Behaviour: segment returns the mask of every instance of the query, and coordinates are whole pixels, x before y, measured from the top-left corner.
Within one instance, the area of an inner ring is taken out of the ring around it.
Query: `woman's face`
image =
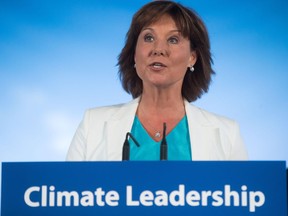
[[[197,58],[195,51],[190,51],[190,41],[182,36],[173,19],[166,14],[155,23],[143,28],[139,35],[136,46],[134,61],[135,60],[137,74],[142,79],[144,88],[155,87],[161,88],[174,87],[179,88],[181,90],[184,77],[188,67],[195,64]]]

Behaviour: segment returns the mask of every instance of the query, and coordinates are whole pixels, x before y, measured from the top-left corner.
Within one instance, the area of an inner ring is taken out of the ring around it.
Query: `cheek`
[[[137,43],[135,50],[134,58],[135,66],[136,73],[140,79],[142,79],[142,75],[141,72],[143,69],[142,70],[143,61],[143,57],[141,45],[140,45]]]
[[[183,52],[179,52],[179,54],[175,56],[173,63],[173,64],[178,66],[179,67],[185,67],[185,68],[189,66],[190,64],[189,65],[190,59],[190,55],[187,53]]]
[[[143,54],[143,45],[142,47],[141,43],[137,42],[135,50],[134,60],[136,64],[137,61],[137,63],[140,62],[143,55],[142,52]]]
[[[187,63],[188,66],[189,62],[189,61],[191,57],[191,53],[189,45],[183,44],[177,47],[172,47],[170,51],[171,55],[171,61],[173,58],[174,64],[180,64]]]
[[[137,42],[135,50],[134,61],[137,63],[142,63],[146,61],[148,56],[151,51],[151,46],[148,44],[144,44],[144,43],[140,41],[141,42]]]

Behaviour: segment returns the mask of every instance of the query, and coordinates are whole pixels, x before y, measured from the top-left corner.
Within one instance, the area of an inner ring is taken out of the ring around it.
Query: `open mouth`
[[[150,65],[150,66],[156,69],[159,69],[165,67],[167,66],[159,62],[155,62],[151,64]]]

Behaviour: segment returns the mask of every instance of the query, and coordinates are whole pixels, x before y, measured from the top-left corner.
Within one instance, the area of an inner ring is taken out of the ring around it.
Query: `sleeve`
[[[239,126],[237,122],[234,122],[234,126],[233,133],[232,141],[231,152],[229,160],[248,160],[248,154],[245,146],[241,135]]]
[[[88,112],[86,112],[83,119],[79,125],[75,133],[67,153],[66,157],[66,161],[83,161],[86,159],[87,139],[87,122],[89,118],[88,116]]]

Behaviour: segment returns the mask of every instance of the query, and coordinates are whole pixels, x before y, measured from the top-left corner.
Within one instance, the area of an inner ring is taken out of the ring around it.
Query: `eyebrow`
[[[153,28],[147,27],[148,28],[144,28],[143,27],[142,32],[146,30],[150,30],[154,32],[155,30]],[[177,29],[173,30],[170,30],[169,33],[171,33],[176,32],[181,34],[181,31]]]

